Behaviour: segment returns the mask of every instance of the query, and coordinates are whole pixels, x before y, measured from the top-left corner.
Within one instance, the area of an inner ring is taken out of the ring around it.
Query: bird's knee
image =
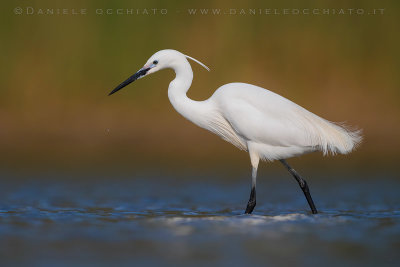
[[[305,179],[299,177],[298,180],[298,182],[301,188],[304,189],[308,189],[308,185],[306,181],[307,180],[303,180]]]

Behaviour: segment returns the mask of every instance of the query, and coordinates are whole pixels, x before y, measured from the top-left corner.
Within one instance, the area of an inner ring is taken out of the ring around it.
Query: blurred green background
[[[176,49],[201,61],[212,69],[209,73],[193,62],[194,80],[188,96],[197,100],[206,99],[221,85],[231,82],[247,82],[269,89],[290,99],[320,116],[330,120],[349,124],[363,129],[364,141],[358,150],[350,155],[325,158],[319,153],[308,155],[296,160],[306,167],[335,168],[341,166],[363,170],[394,168],[398,159],[400,128],[399,122],[400,108],[399,3],[394,1],[267,1],[107,1],[8,1],[1,4],[0,46],[2,61],[0,75],[0,167],[4,170],[84,170],[167,168],[205,169],[218,167],[231,170],[243,169],[249,165],[248,156],[212,134],[191,124],[174,111],[167,98],[167,88],[174,75],[171,70],[163,71],[136,82],[112,97],[106,96],[113,88],[139,69],[154,52],[168,48]],[[190,15],[186,10],[196,8],[242,9],[293,9],[302,8],[339,9],[358,8],[370,13],[373,9],[385,8],[383,15],[249,15]],[[67,9],[67,15],[52,15],[38,14],[39,9]],[[147,9],[150,14],[116,14],[116,8],[140,10]],[[95,14],[99,8],[105,12],[109,8],[114,14]],[[71,14],[84,8],[87,14]],[[27,14],[27,7],[32,7],[34,14]],[[161,8],[168,10],[165,16],[160,13]],[[17,6],[22,8],[22,14],[18,14]],[[159,9],[153,14],[151,8]]]

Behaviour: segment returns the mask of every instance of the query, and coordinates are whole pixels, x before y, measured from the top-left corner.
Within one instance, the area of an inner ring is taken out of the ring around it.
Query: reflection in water
[[[90,263],[97,266],[108,265],[189,265],[195,263],[199,265],[210,264],[219,265],[324,265],[335,266],[340,265],[395,266],[399,259],[400,239],[400,196],[398,192],[400,181],[393,179],[373,179],[361,180],[350,177],[340,180],[316,180],[311,183],[317,206],[322,213],[310,216],[305,199],[295,183],[285,177],[274,180],[260,180],[258,205],[254,215],[242,215],[248,193],[248,181],[217,182],[219,179],[207,180],[196,179],[192,181],[150,176],[146,178],[72,181],[65,179],[55,180],[43,179],[29,180],[13,179],[0,181],[0,260],[3,264],[52,266],[57,265],[85,265]]]

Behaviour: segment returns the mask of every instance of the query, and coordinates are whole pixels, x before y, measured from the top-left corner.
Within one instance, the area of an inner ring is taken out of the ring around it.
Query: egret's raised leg
[[[256,205],[256,181],[258,165],[259,161],[259,157],[258,156],[251,153],[250,154],[252,166],[252,183],[250,196],[245,212],[245,214],[251,214],[254,209]]]
[[[317,214],[318,213],[311,196],[309,188],[306,181],[284,160],[282,158],[281,162],[293,176],[297,181],[301,188],[305,196],[313,214]]]

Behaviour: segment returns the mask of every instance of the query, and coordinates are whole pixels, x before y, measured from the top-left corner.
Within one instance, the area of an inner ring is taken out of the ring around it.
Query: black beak
[[[150,68],[143,69],[143,68],[141,69],[126,80],[120,84],[113,90],[108,94],[111,95],[118,91],[124,87],[128,85],[134,81],[144,76],[150,69]]]

